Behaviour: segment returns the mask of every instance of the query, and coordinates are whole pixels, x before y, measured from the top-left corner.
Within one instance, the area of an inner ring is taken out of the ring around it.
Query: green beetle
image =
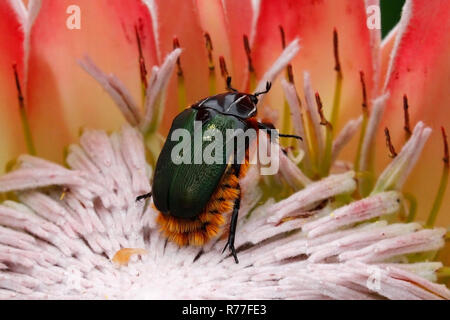
[[[157,221],[167,238],[181,246],[190,245],[202,246],[217,235],[225,225],[229,222],[228,239],[223,252],[228,246],[237,264],[238,261],[234,244],[238,214],[240,206],[241,193],[239,181],[245,174],[248,166],[248,148],[251,142],[247,139],[242,147],[235,143],[248,129],[269,130],[275,127],[256,121],[258,96],[268,92],[272,84],[268,82],[265,91],[252,94],[239,92],[231,87],[231,78],[227,78],[228,92],[208,97],[199,101],[177,115],[173,121],[168,137],[172,137],[177,129],[184,129],[193,137],[195,129],[194,125],[195,121],[200,121],[202,134],[211,129],[219,131],[223,136],[227,136],[227,130],[233,130],[234,136],[221,145],[222,151],[219,162],[211,163],[201,162],[196,164],[195,159],[203,154],[204,147],[203,143],[190,145],[189,163],[174,163],[172,154],[178,142],[167,139],[157,160],[152,187],[152,192],[137,197],[136,201],[152,197],[155,206],[159,213]],[[280,137],[302,138],[294,135],[279,134]],[[227,146],[232,142],[235,147],[231,149]]]

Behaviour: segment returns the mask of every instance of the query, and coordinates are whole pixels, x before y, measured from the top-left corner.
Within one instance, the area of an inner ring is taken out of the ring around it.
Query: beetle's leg
[[[150,198],[152,196],[152,192],[150,192],[145,194],[144,194],[137,197],[136,198],[136,202],[144,199]]]
[[[230,222],[230,227],[227,242],[222,252],[223,253],[228,246],[234,258],[236,263],[239,263],[234,245],[236,230],[238,219],[238,215],[240,207],[241,192],[239,182],[236,187],[239,191],[239,195],[234,203],[233,210]],[[239,163],[239,154],[238,150],[239,146],[237,144],[237,138],[235,138],[233,163],[232,164],[232,170],[234,171],[234,175],[238,178],[240,177],[241,167],[241,163]],[[244,147],[247,152],[249,147],[249,143],[246,139]],[[244,157],[244,162],[248,160],[248,154],[246,151]]]
[[[264,130],[274,130],[275,128],[273,124],[269,123],[264,123],[258,122],[258,128]],[[279,138],[280,137],[293,138],[301,140],[303,140],[302,137],[295,135],[278,133]],[[271,141],[272,143],[272,135],[269,135]]]
[[[240,207],[240,194],[239,197],[235,200],[230,224],[230,228],[228,238],[228,240],[222,252],[222,253],[229,247],[230,251],[234,258],[237,265],[239,262],[234,245],[236,230],[237,223],[238,219],[238,215]]]

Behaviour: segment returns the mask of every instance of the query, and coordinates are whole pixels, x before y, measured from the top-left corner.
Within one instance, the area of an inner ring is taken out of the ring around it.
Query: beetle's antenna
[[[239,90],[237,90],[231,86],[231,76],[228,76],[226,80],[227,88],[230,91],[236,92]]]
[[[280,132],[279,137],[292,138],[293,138],[303,141],[302,137],[296,135],[286,134],[281,134]]]
[[[258,125],[259,129],[268,130],[275,130],[275,128],[273,124],[271,123],[264,123],[258,122]],[[278,133],[279,138],[280,137],[289,138],[293,138],[304,141],[303,140],[302,137],[298,136],[299,135],[286,134]]]
[[[268,93],[270,90],[272,85],[271,82],[267,81],[266,84],[266,90],[264,91],[258,92],[254,94],[253,95],[253,96],[258,97],[259,95]]]

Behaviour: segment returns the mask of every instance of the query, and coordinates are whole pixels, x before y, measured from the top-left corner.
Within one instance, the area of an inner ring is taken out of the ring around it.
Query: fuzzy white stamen
[[[304,139],[297,142],[305,152],[305,157],[306,161],[310,161],[311,157],[308,146],[306,144],[306,137],[305,130],[303,124],[304,124],[303,113],[303,109],[300,103],[299,98],[297,94],[295,86],[284,79],[282,79],[281,82],[284,92],[287,101],[290,108],[291,114],[292,123],[294,123],[294,130],[295,134],[303,138]]]
[[[155,119],[158,123],[162,115],[161,109],[164,104],[165,94],[165,90],[167,86],[178,58],[182,51],[179,47],[167,55],[163,63],[159,68],[155,67],[152,69],[152,73],[148,88],[147,89],[144,110],[144,116],[140,124],[140,127],[144,132],[147,131],[156,113],[159,119]]]
[[[279,148],[279,155],[280,173],[283,177],[294,190],[308,185],[313,182],[298,168],[298,166]]]
[[[303,209],[306,211],[313,205],[328,198],[339,194],[350,193],[356,189],[356,183],[354,180],[354,172],[347,172],[347,173],[336,175],[332,175],[317,182],[311,183],[304,189],[279,202],[270,209],[275,212],[268,220],[269,223],[277,224],[284,218],[297,215],[303,211],[298,211]]]
[[[401,189],[409,174],[415,165],[428,138],[431,133],[431,129],[425,126],[422,122],[418,122],[414,129],[411,137],[394,160],[390,163],[379,177],[372,193],[374,193],[391,188]]]
[[[332,163],[334,163],[343,147],[349,143],[349,142],[356,133],[360,127],[363,119],[361,115],[358,119],[348,121],[344,127],[335,139],[333,143],[332,150]]]
[[[323,130],[322,126],[320,124],[321,121],[319,115],[316,105],[315,95],[313,90],[309,73],[305,71],[304,74],[304,82],[303,80],[304,88],[304,92],[306,104],[306,112],[310,118],[312,123],[313,129],[314,129],[315,141],[317,141],[317,145],[319,153],[318,157],[322,157],[324,154],[325,142]]]
[[[337,229],[341,227],[383,215],[392,214],[398,211],[400,207],[399,202],[399,193],[392,191],[390,192],[382,193],[372,197],[353,202],[332,212],[331,214],[323,217],[315,221],[310,222],[302,228],[308,233],[308,237],[316,237]]]
[[[260,92],[265,90],[267,82],[273,82],[276,78],[286,67],[297,54],[300,49],[299,39],[297,38],[291,42],[286,47],[281,54],[273,64],[269,70],[265,73],[259,82],[254,92]]]
[[[373,106],[372,111],[369,118],[362,145],[361,149],[360,166],[360,171],[368,170],[369,166],[369,162],[371,157],[371,148],[373,148],[375,141],[376,134],[382,117],[387,100],[389,97],[389,93],[387,93],[373,100]]]
[[[96,80],[111,97],[119,108],[128,122],[133,125],[137,125],[141,120],[141,113],[134,100],[124,85],[113,75],[108,75],[102,72],[88,56],[85,56],[83,60],[78,60],[79,65]]]

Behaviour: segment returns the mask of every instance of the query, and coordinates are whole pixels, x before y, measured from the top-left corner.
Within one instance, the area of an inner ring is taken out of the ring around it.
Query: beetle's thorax
[[[208,97],[192,105],[192,108],[199,109],[211,109],[223,114],[235,116],[242,119],[248,119],[253,117],[256,115],[257,109],[256,107],[257,99],[254,95],[249,94],[240,92],[228,92]]]

